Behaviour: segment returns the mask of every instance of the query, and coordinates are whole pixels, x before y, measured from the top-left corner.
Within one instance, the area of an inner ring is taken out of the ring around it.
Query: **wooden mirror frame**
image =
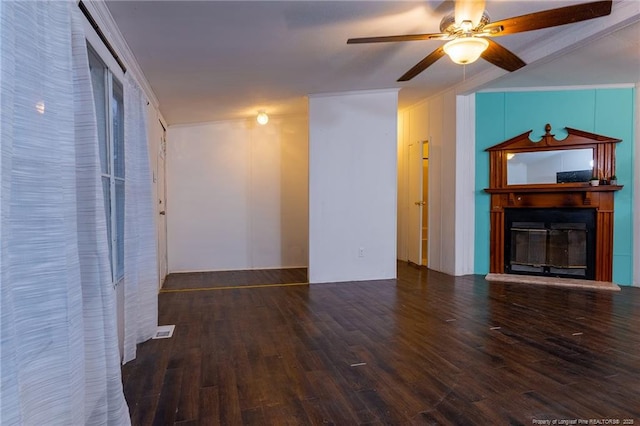
[[[593,149],[593,170],[592,174],[602,181],[608,181],[610,177],[615,176],[615,144],[622,140],[566,127],[568,135],[564,140],[555,140],[555,135],[551,134],[551,127],[548,123],[545,127],[545,133],[540,141],[536,142],[531,141],[529,137],[533,130],[531,130],[485,150],[490,153],[490,179],[488,191],[496,189],[520,187],[529,188],[545,188],[560,185],[564,187],[571,186],[577,186],[581,187],[588,186],[589,182],[581,182],[567,183],[507,185],[507,153],[515,153],[582,149],[589,148]]]

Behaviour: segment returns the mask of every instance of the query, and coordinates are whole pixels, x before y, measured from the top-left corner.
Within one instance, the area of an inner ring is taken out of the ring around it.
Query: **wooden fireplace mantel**
[[[567,128],[568,136],[563,140],[557,140],[550,132],[552,127],[547,123],[545,134],[539,142],[533,142],[528,138],[532,131],[527,132],[487,149],[490,156],[490,186],[484,190],[491,195],[490,214],[490,273],[505,273],[505,258],[504,254],[505,222],[504,208],[588,208],[596,210],[596,220],[595,281],[612,281],[612,271],[614,194],[621,189],[622,185],[608,185],[590,186],[588,182],[545,184],[507,185],[507,153],[593,148],[593,174],[604,182],[615,175],[615,145],[622,140],[573,129]]]
[[[601,185],[597,186],[585,185],[577,186],[557,184],[552,186],[542,185],[513,186],[502,188],[488,188],[484,189],[485,192],[493,194],[504,193],[544,193],[567,192],[605,192],[618,191],[624,187],[621,185]]]

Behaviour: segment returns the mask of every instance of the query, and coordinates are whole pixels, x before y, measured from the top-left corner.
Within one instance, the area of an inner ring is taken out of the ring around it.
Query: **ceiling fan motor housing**
[[[453,34],[459,32],[461,28],[458,26],[456,26],[455,16],[453,13],[448,15],[443,18],[440,24],[440,32],[445,33]],[[480,20],[479,24],[471,30],[480,30],[486,25],[491,22],[490,17],[486,11],[484,11]]]

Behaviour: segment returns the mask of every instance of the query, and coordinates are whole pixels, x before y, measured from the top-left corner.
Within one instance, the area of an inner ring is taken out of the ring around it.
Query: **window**
[[[124,277],[124,208],[125,174],[124,151],[124,109],[123,86],[113,75],[109,69],[94,50],[89,45],[88,49],[91,77],[96,111],[103,192],[108,235],[112,277],[114,285]]]

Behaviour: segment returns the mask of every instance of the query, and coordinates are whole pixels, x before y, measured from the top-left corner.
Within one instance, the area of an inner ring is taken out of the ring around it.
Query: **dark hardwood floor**
[[[307,273],[306,268],[291,268],[287,269],[248,270],[232,271],[203,272],[183,273],[177,273],[168,275],[163,286],[163,292],[170,292],[175,290],[192,289],[216,289],[241,286],[259,286],[307,283]]]
[[[640,289],[626,287],[616,293],[487,282],[480,276],[453,277],[399,263],[397,280],[331,284],[166,292],[159,295],[160,324],[176,324],[173,339],[152,340],[139,345],[138,358],[123,367],[124,389],[134,425],[352,425],[365,424],[512,425],[553,424],[640,424]],[[171,275],[169,283],[173,290],[193,288]],[[215,288],[204,280],[199,288]],[[236,285],[249,282],[239,278]]]

